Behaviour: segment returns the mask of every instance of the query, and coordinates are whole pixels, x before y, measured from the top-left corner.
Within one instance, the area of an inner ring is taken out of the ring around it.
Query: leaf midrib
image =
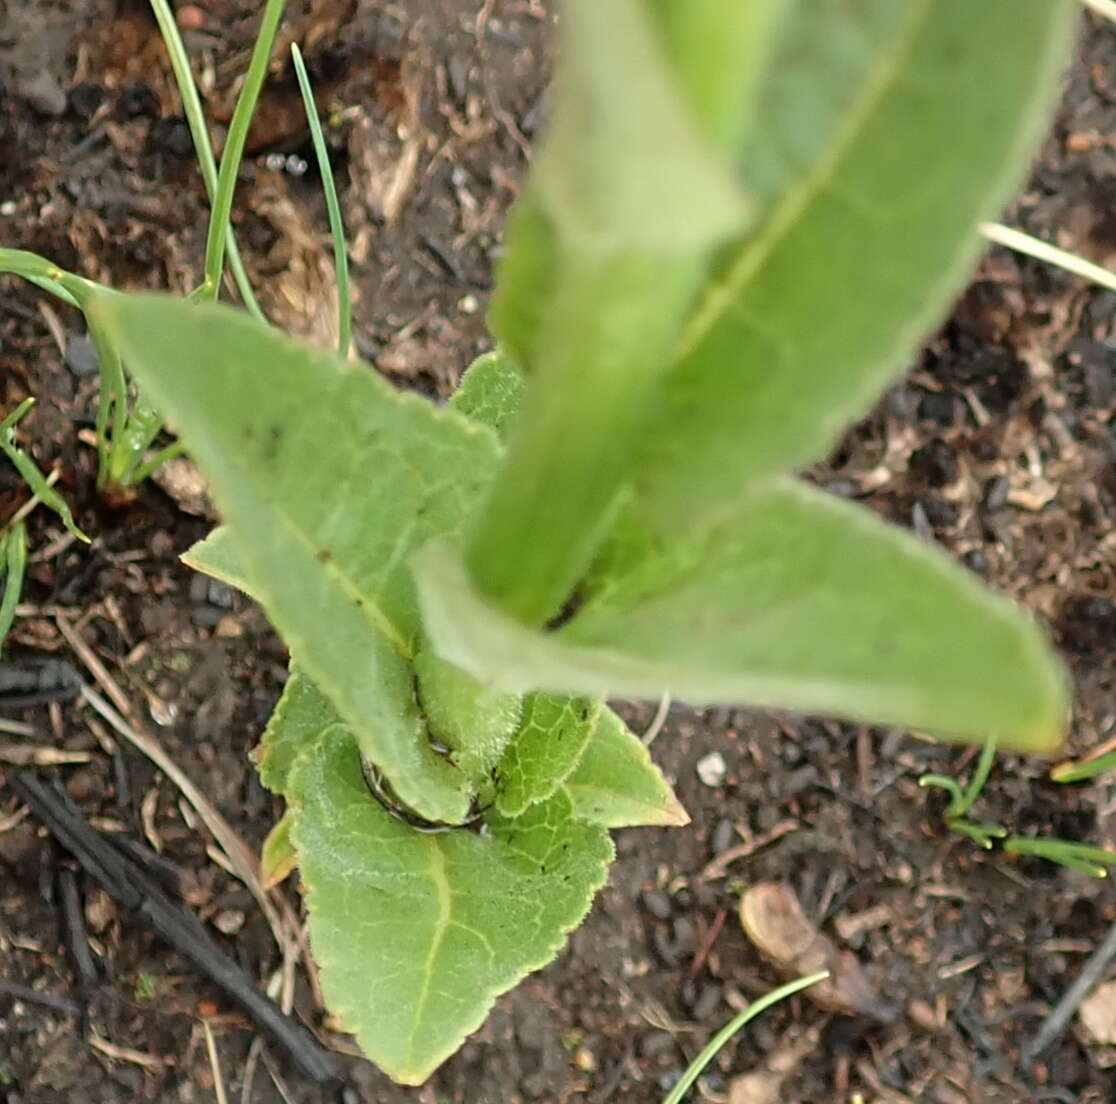
[[[722,280],[713,282],[682,333],[674,362],[679,364],[695,350],[739,299],[743,289],[796,226],[803,212],[835,179],[849,151],[861,135],[904,70],[906,61],[938,0],[917,0],[907,18],[906,26],[896,38],[894,49],[885,53],[869,76],[827,152],[817,159],[815,167],[772,213],[763,231],[747,243]]]
[[[421,986],[415,1002],[410,1031],[407,1036],[406,1049],[409,1063],[413,1064],[415,1057],[415,1045],[425,1024],[426,1006],[429,1001],[437,957],[451,923],[452,891],[446,872],[446,859],[437,840],[427,837],[431,881],[435,889],[438,907],[438,913],[434,921],[428,953],[421,969]]]

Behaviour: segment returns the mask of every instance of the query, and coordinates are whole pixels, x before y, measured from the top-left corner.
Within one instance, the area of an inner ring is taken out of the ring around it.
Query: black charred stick
[[[119,851],[89,825],[65,792],[45,785],[31,772],[17,771],[8,776],[8,784],[93,879],[130,912],[141,914],[158,934],[212,982],[266,1034],[287,1053],[303,1075],[321,1084],[337,1077],[330,1058],[307,1031],[282,1012],[232,959],[219,949],[193,913],[170,901],[134,860]]]
[[[21,708],[57,701],[68,701],[74,699],[80,691],[80,676],[71,664],[63,660],[49,658],[27,660],[20,663],[0,663],[0,706],[7,708]]]
[[[32,1004],[47,1008],[65,1015],[77,1017],[81,1015],[82,1010],[78,1004],[66,998],[39,991],[16,982],[0,979],[0,995],[10,997],[28,1004]]]
[[[84,916],[83,903],[75,871],[63,865],[58,871],[58,897],[62,921],[63,941],[79,982],[80,989],[84,992],[95,988],[101,980],[102,969],[90,946]]]
[[[150,849],[132,837],[116,835],[110,835],[106,837],[113,846],[124,853],[127,858],[133,860],[165,890],[181,900],[188,900],[190,895],[198,891],[200,883],[196,874]]]
[[[131,796],[127,763],[122,748],[117,744],[111,756],[115,791],[115,805],[121,809],[127,809],[131,804]]]

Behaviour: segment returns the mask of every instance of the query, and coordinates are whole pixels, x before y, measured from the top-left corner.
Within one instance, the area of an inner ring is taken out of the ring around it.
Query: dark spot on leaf
[[[276,459],[284,434],[284,428],[278,425],[272,425],[268,427],[267,435],[267,439],[263,447],[264,458],[270,462]]]
[[[571,621],[576,615],[584,601],[584,597],[579,588],[572,593],[563,606],[545,625],[546,631],[555,631]]]
[[[324,563],[329,562],[332,557],[331,549],[323,547],[316,552],[316,558],[319,562]]]

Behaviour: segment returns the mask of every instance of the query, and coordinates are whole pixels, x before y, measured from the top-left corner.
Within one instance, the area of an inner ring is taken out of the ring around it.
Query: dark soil
[[[345,1058],[345,1093],[305,1085],[279,1056],[255,1061],[251,1026],[145,927],[83,881],[84,910],[103,976],[81,986],[65,949],[53,874],[63,861],[7,790],[0,788],[0,978],[78,1001],[88,1012],[78,1019],[0,994],[0,1102],[212,1101],[215,1093],[200,1020],[213,1027],[232,1101],[254,1065],[250,1100],[502,1103],[535,1100],[653,1104],[731,1011],[779,980],[742,934],[736,915],[740,887],[765,879],[785,882],[824,931],[857,955],[891,1014],[882,1021],[827,1012],[800,998],[772,1011],[722,1052],[702,1086],[705,1100],[726,1100],[730,1081],[801,1042],[782,1089],[784,1101],[1110,1101],[1113,1053],[1088,1046],[1076,1020],[1038,1060],[1026,1056],[1038,1026],[1116,919],[1110,884],[977,848],[941,827],[941,798],[916,786],[924,770],[963,771],[972,753],[821,720],[673,707],[654,749],[695,821],[689,830],[621,832],[611,881],[559,960],[501,1000],[482,1030],[421,1090],[397,1090],[361,1059]],[[1070,746],[1079,752],[1114,735],[1116,439],[1116,296],[994,250],[916,364],[811,477],[939,544],[1044,620],[1074,673],[1076,706]],[[362,353],[399,384],[442,396],[485,342],[483,314],[502,223],[544,112],[549,15],[541,0],[312,0],[291,5],[287,27],[304,45],[330,128],[359,291],[355,333]],[[33,514],[30,576],[7,662],[50,654],[83,665],[58,629],[58,613],[71,622],[182,770],[196,780],[249,844],[257,847],[277,814],[246,758],[285,679],[285,651],[252,605],[193,576],[176,557],[210,527],[205,506],[178,483],[146,484],[133,503],[112,511],[96,498],[89,436],[95,391],[78,317],[13,280],[0,285],[0,409],[34,393],[25,439],[42,467],[55,467],[93,547],[68,543],[50,515]],[[206,204],[147,6],[122,0],[9,0],[0,17],[0,238],[117,285],[189,289],[199,276]],[[80,704],[0,712],[31,727],[33,744],[85,754],[86,761],[51,769],[95,824],[146,839],[191,875],[191,902],[224,948],[264,985],[279,967],[278,951],[248,892],[209,857],[211,840],[171,783]],[[237,231],[268,311],[294,331],[328,341],[333,305],[325,218],[294,83],[281,64],[270,80],[238,196]],[[1028,188],[1008,217],[1104,263],[1116,261],[1116,29],[1090,22],[1057,120]],[[1041,762],[1001,759],[979,811],[1020,831],[1116,845],[1116,790],[1109,778],[1073,788],[1049,784]],[[218,128],[252,40],[254,1],[179,6]],[[300,973],[294,1012],[328,1044],[350,1053]],[[703,785],[695,764],[715,750],[728,766],[720,785]],[[758,846],[705,880],[708,862],[745,840]],[[18,491],[0,484],[0,519],[18,504]],[[654,707],[631,705],[627,716],[646,727]]]

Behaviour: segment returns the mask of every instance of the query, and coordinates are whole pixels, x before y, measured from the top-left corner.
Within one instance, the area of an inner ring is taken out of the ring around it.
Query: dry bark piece
[[[1078,1015],[1090,1042],[1105,1045],[1116,1045],[1116,979],[1101,984],[1082,1002],[1078,1010]]]
[[[740,920],[745,933],[761,954],[787,976],[798,976],[824,970],[829,971],[830,978],[805,990],[805,996],[824,1008],[848,1015],[861,1015],[886,1023],[895,1020],[896,1011],[893,1005],[883,999],[870,982],[859,961],[850,951],[841,949],[827,936],[819,931],[806,916],[795,894],[786,886],[776,883],[759,883],[746,890],[740,902]]]

